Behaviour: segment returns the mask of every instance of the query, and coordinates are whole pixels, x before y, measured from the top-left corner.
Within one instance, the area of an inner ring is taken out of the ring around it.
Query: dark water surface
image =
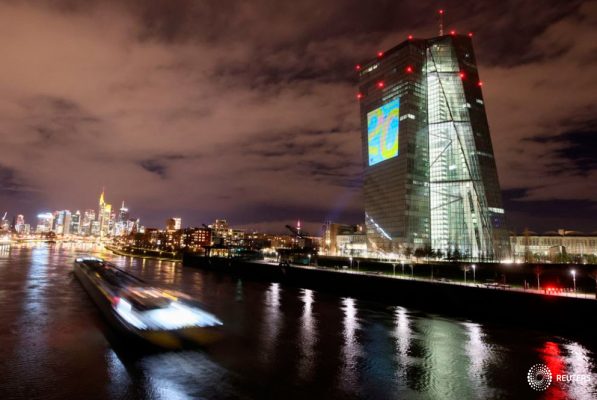
[[[394,305],[382,304],[274,283],[245,281],[233,277],[182,267],[179,263],[132,259],[70,245],[35,245],[0,249],[0,399],[139,399],[314,398],[428,399],[559,398],[597,399],[597,345],[533,330],[442,317]],[[176,288],[197,298],[225,323],[220,342],[203,349],[151,352],[134,348],[116,336],[71,272],[74,257],[91,253],[109,259],[151,283]],[[527,371],[535,363],[544,363],[555,374],[589,375],[589,382],[554,382],[544,393],[533,392],[527,382]],[[596,316],[587,316],[588,323],[595,323]]]

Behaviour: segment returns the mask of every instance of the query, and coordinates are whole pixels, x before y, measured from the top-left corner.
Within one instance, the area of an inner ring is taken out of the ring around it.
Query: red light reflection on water
[[[566,374],[566,369],[563,357],[562,357],[559,344],[549,341],[544,343],[544,345],[541,351],[543,355],[541,355],[543,362],[550,370],[552,374],[552,382],[549,388],[545,392],[545,399],[553,400],[560,399],[567,399],[568,397],[562,387],[563,383],[556,380],[558,375]]]

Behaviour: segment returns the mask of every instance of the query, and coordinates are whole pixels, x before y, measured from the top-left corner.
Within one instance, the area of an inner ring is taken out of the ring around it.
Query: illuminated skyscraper
[[[79,210],[78,210],[73,214],[71,216],[71,224],[70,233],[75,235],[79,235],[80,234],[81,220],[81,214]]]
[[[127,220],[129,215],[129,211],[127,207],[125,207],[125,202],[123,201],[120,209],[119,212],[118,222],[123,222]]]
[[[24,233],[25,220],[23,215],[21,214],[20,214],[15,217],[14,225],[14,229],[16,233],[20,234]]]
[[[175,217],[171,217],[173,218],[169,218],[166,222],[166,230],[170,231],[174,231],[182,229],[181,228],[181,218]]]
[[[49,212],[44,212],[46,213],[42,213],[38,214],[37,218],[38,220],[36,228],[36,232],[39,233],[44,233],[51,232],[53,227],[54,217],[53,213]]]
[[[407,248],[431,248],[446,254],[458,251],[463,257],[477,259],[494,259],[506,256],[509,250],[500,190],[479,77],[470,36],[451,34],[429,39],[409,39],[366,63],[357,66],[360,80],[358,96],[361,106],[362,143],[364,162],[364,191],[368,247],[374,253],[405,253]]]
[[[111,204],[105,203],[104,191],[103,189],[99,199],[98,222],[98,226],[99,234],[100,238],[110,235],[111,231],[112,215],[112,208]]]
[[[93,209],[89,209],[84,212],[80,226],[80,234],[85,235],[95,235],[92,232],[91,228],[92,224],[95,220],[95,212]]]

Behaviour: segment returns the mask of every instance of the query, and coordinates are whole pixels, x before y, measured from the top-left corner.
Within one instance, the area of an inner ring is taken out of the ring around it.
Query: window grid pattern
[[[425,68],[427,83],[427,96],[429,135],[430,183],[431,241],[432,248],[453,252],[457,250],[466,257],[478,258],[491,256],[493,252],[490,219],[472,128],[457,58],[450,41],[446,40],[428,47]]]

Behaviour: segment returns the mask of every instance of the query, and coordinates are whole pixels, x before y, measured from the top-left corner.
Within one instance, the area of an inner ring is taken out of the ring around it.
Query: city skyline
[[[426,37],[436,34],[436,2],[373,7],[349,1],[349,7],[314,2],[275,9],[264,1],[251,11],[238,4],[225,14],[221,8],[197,8],[191,4],[145,3],[102,4],[62,1],[44,5],[0,2],[0,22],[8,34],[0,38],[5,60],[0,67],[0,85],[4,94],[0,103],[1,211],[32,216],[44,210],[94,208],[99,187],[106,185],[112,199],[127,199],[147,226],[162,226],[165,220],[175,214],[194,226],[223,216],[238,225],[282,226],[282,221],[302,220],[320,225],[326,220],[360,224],[364,219],[363,211],[357,87],[354,65],[404,40],[407,36]],[[594,134],[594,82],[591,56],[596,10],[594,5],[576,0],[555,8],[556,1],[515,7],[447,1],[440,5],[446,8],[445,28],[473,34],[509,225],[519,232],[526,226],[537,231],[561,228],[593,231],[595,200],[590,183],[595,177]],[[213,29],[226,20],[227,29]],[[264,29],[263,18],[273,22]],[[343,22],[328,26],[329,19]],[[483,23],[490,17],[497,23]]]

